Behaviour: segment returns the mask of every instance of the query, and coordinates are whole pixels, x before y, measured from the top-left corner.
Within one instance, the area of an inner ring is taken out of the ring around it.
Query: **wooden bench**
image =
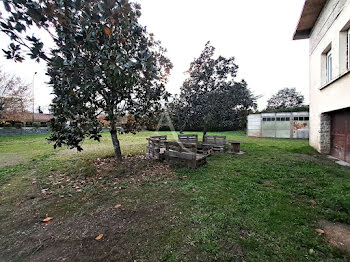
[[[165,145],[165,141],[167,141],[167,136],[151,136],[150,138],[146,138],[146,139],[148,142],[148,143],[146,147],[146,152],[147,156],[151,159],[158,160],[162,160],[164,159]]]
[[[207,155],[197,153],[197,144],[195,143],[187,143],[173,142],[167,141],[165,142],[166,148],[164,154],[165,160],[171,163],[172,164],[183,166],[189,168],[198,168],[206,164],[206,161]]]
[[[186,144],[191,143],[197,144],[197,153],[207,155],[211,155],[212,153],[212,146],[207,144],[200,143],[198,140],[198,136],[197,134],[193,134],[185,135],[182,134],[178,135],[178,142]]]
[[[197,153],[207,155],[209,156],[212,155],[213,151],[213,146],[211,145],[204,144],[200,142],[198,142],[197,145]]]
[[[179,134],[178,137],[178,142],[185,143],[198,143],[198,135],[196,134],[191,134],[187,135],[183,134]]]
[[[213,149],[213,151],[217,151],[222,152],[225,150],[226,142],[226,136],[215,136],[213,135],[209,136],[205,135],[204,138],[203,145],[211,145]]]

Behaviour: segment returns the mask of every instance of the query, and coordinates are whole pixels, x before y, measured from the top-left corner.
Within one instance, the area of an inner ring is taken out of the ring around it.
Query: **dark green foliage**
[[[86,137],[96,140],[100,140],[101,125],[97,117],[102,114],[105,120],[109,121],[113,144],[117,158],[122,159],[117,134],[116,124],[124,115],[133,115],[134,122],[129,121],[125,126],[125,132],[135,132],[139,124],[150,115],[159,110],[161,99],[166,99],[168,95],[165,91],[164,85],[172,65],[164,55],[165,51],[161,46],[159,42],[154,39],[138,21],[141,14],[139,5],[125,0],[120,1],[114,0],[100,1],[22,1],[4,2],[6,10],[12,10],[10,17],[6,19],[2,19],[1,30],[9,35],[15,44],[11,44],[9,50],[5,51],[7,57],[19,61],[23,60],[19,50],[24,46],[30,49],[30,55],[32,59],[45,59],[48,63],[48,73],[55,97],[50,110],[55,116],[51,124],[53,132],[49,140],[55,143],[55,147],[66,145],[71,148],[82,150],[81,144]],[[42,52],[43,45],[38,38],[29,35],[24,40],[16,36],[25,28],[29,27],[34,23],[47,30],[54,28],[55,34],[51,34],[56,45],[48,56]]]
[[[283,112],[309,112],[309,106],[307,105],[300,105],[302,106],[286,108],[276,109],[267,109],[260,111],[255,112],[257,113],[266,113]]]
[[[284,110],[288,108],[295,108],[303,105],[304,100],[304,96],[300,93],[296,91],[296,88],[285,88],[280,90],[268,100],[267,110],[271,110],[280,109]]]
[[[41,123],[39,122],[34,122],[32,125],[33,127],[37,129],[41,127]]]
[[[256,108],[256,99],[248,88],[247,83],[243,80],[239,82],[235,80],[238,68],[233,57],[227,58],[220,56],[214,59],[214,54],[215,48],[208,42],[205,47],[200,56],[192,62],[188,71],[189,77],[184,81],[179,98],[175,98],[173,102],[168,106],[175,123],[181,130],[185,129],[192,130],[203,130],[204,134],[208,130],[235,130],[243,128],[245,125],[246,117],[252,110]]]
[[[15,123],[14,126],[15,128],[20,129],[23,127],[23,123]]]

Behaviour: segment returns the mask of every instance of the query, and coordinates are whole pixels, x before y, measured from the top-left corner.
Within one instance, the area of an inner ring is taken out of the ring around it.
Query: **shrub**
[[[0,126],[3,127],[11,127],[12,126],[10,122],[4,121],[0,121]]]
[[[38,122],[34,122],[33,125],[33,127],[37,129],[41,127],[41,124]]]
[[[20,129],[23,127],[23,123],[15,123],[14,126],[15,128]]]

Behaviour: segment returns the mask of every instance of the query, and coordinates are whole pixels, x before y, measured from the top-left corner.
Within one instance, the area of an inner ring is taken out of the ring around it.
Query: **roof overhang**
[[[303,10],[293,37],[293,40],[304,39],[305,39],[309,38],[312,30],[321,12],[327,1],[328,0],[306,0],[304,5]]]

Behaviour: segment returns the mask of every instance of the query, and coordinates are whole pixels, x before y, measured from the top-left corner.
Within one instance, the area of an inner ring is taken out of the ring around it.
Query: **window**
[[[266,121],[266,118],[263,118],[263,121]]]
[[[294,117],[294,121],[304,121],[304,117]]]
[[[309,117],[305,117],[305,121],[309,121]]]
[[[275,118],[271,118],[271,121],[275,121]]]
[[[290,121],[290,117],[286,117],[286,121]]]
[[[281,119],[282,118],[278,117],[277,116],[276,121],[281,121]]]
[[[330,82],[332,79],[332,54],[331,50],[327,53],[326,58],[326,62],[327,78],[327,82]]]

